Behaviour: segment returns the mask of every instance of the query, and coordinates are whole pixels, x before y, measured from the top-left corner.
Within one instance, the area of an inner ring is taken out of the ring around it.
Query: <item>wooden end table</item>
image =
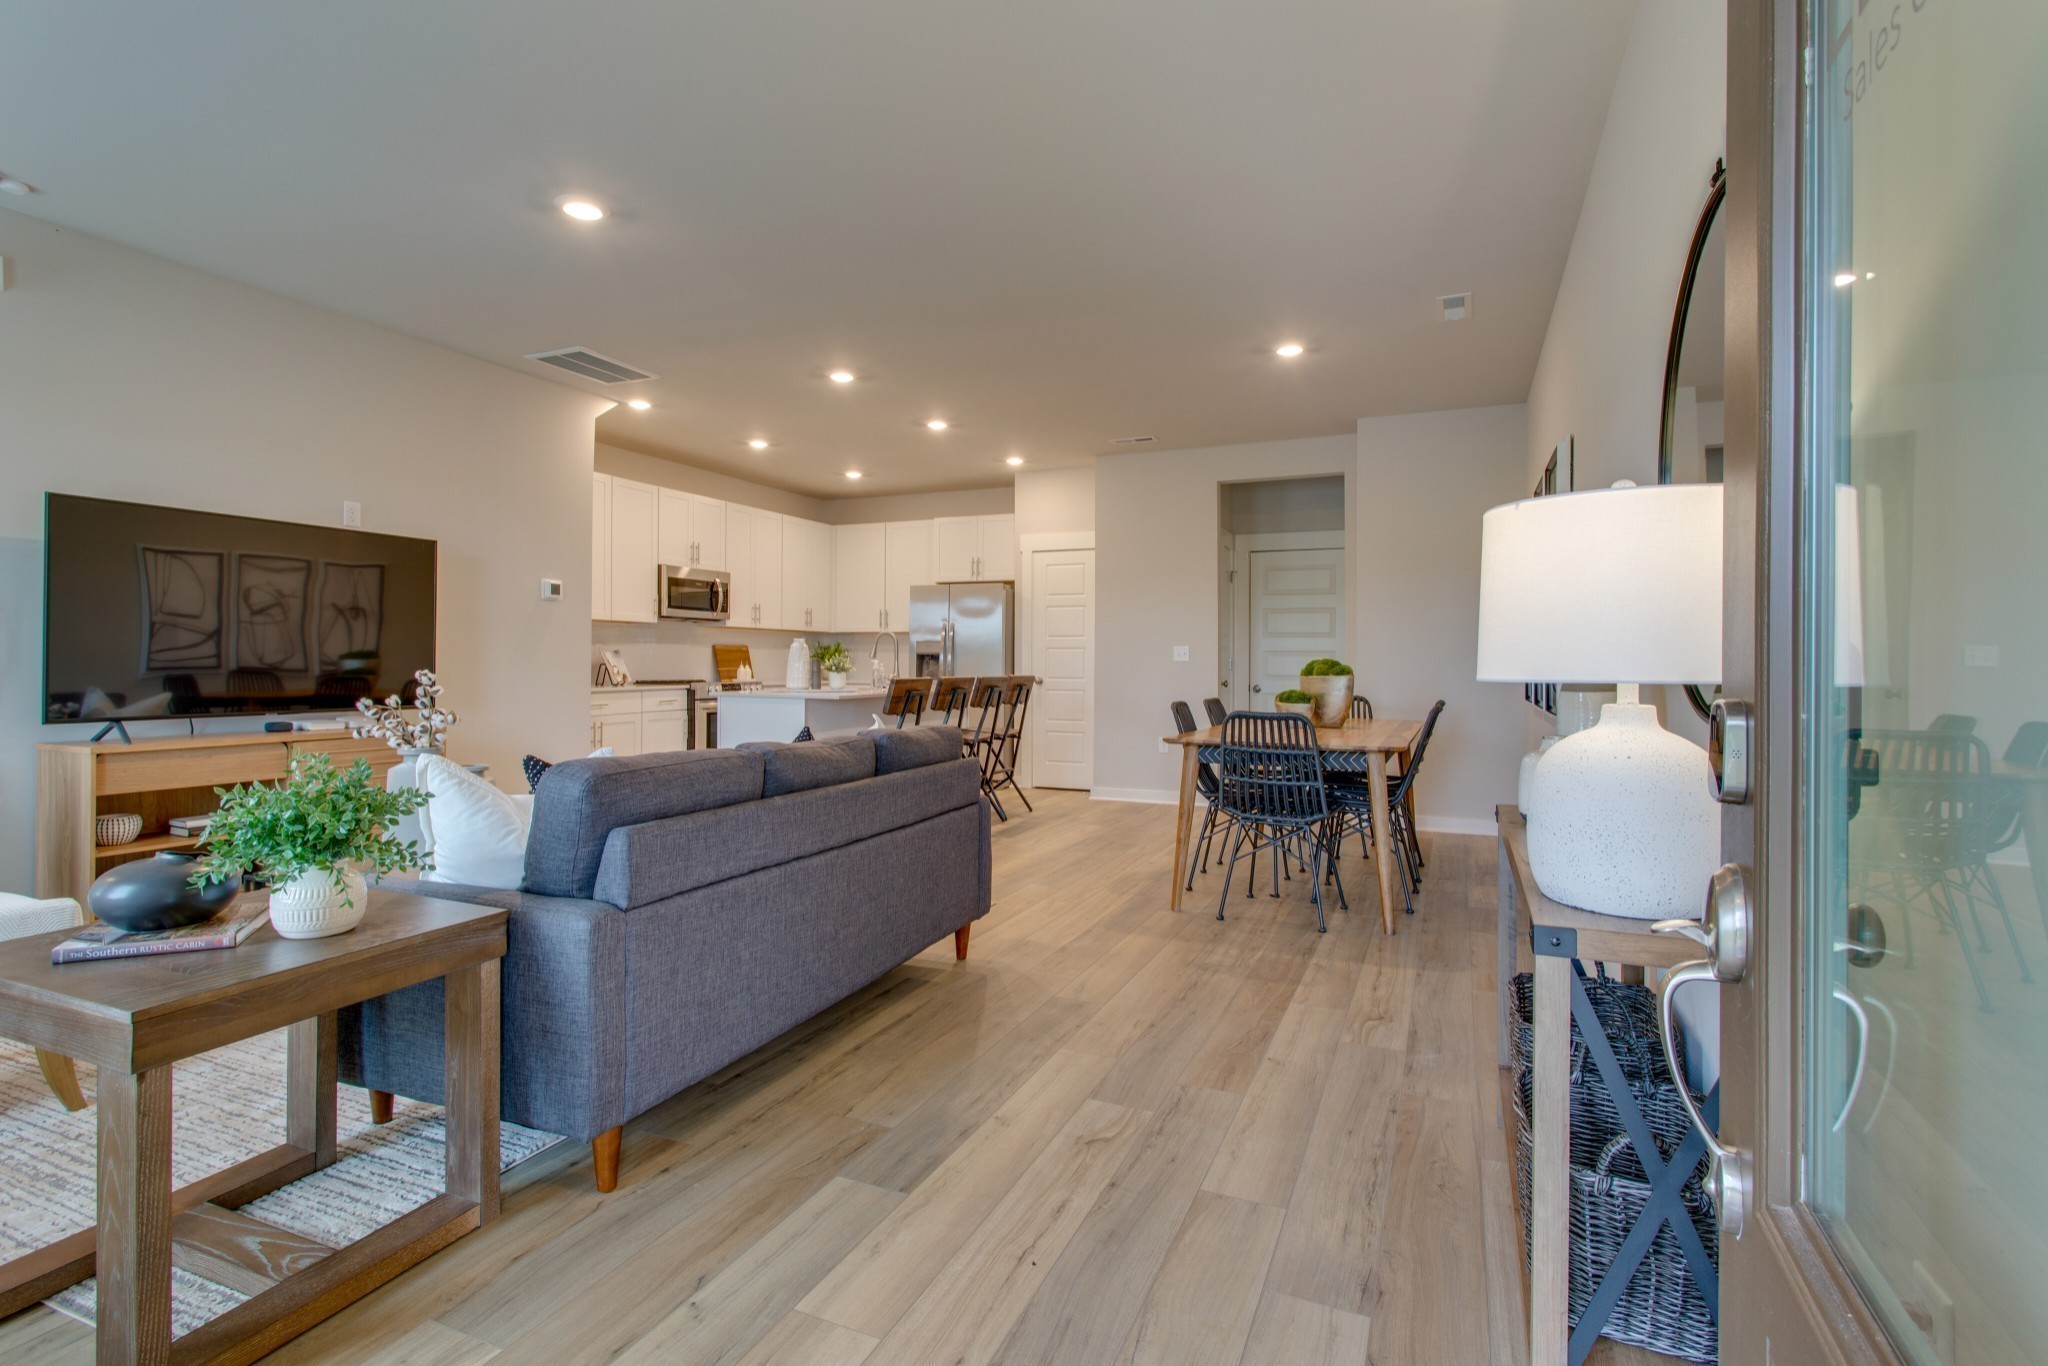
[[[495,1216],[499,1197],[499,961],[506,948],[505,911],[374,890],[361,925],[327,940],[287,941],[266,927],[236,949],[53,965],[48,952],[67,930],[0,943],[0,1035],[97,1064],[97,1226],[0,1265],[0,1315],[11,1314],[91,1275],[98,1277],[97,1360],[106,1363],[237,1363],[255,1360]],[[352,1244],[335,1249],[239,1213],[239,1206],[334,1162],[336,1153],[336,1010],[437,977],[445,983],[446,1192]],[[170,1186],[172,1062],[288,1026],[287,1142],[184,1188]],[[171,1335],[171,1267],[174,1260],[253,1296],[175,1343]]]

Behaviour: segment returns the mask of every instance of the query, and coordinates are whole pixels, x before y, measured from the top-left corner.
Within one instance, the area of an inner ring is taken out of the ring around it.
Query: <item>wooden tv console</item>
[[[380,776],[399,762],[396,753],[380,739],[352,737],[347,731],[269,733],[260,731],[172,737],[124,742],[44,743],[38,746],[36,840],[36,890],[39,897],[70,897],[85,905],[87,889],[108,868],[161,851],[193,849],[200,841],[168,834],[170,818],[211,812],[219,806],[214,788],[283,779],[294,754],[325,751],[340,768],[366,758]],[[99,846],[95,836],[95,816],[131,812],[142,816],[142,836],[124,845]]]

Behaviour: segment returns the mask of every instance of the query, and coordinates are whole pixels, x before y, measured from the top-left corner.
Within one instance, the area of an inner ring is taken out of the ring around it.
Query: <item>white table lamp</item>
[[[1704,749],[1663,729],[1654,707],[1639,704],[1639,684],[1712,684],[1721,677],[1723,492],[1719,485],[1622,486],[1526,500],[1491,509],[1484,517],[1477,676],[1480,681],[1618,682],[1618,700],[1603,707],[1598,725],[1559,740],[1538,763],[1531,783],[1528,840],[1531,873],[1546,895],[1561,903],[1606,914],[1648,919],[1698,916],[1719,856],[1719,817]]]

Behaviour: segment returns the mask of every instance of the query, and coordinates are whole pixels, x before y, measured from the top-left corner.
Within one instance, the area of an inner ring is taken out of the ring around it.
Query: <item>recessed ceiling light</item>
[[[747,444],[754,450],[764,450],[768,448],[770,444],[768,440],[761,438],[754,438],[749,440]]]
[[[653,406],[651,401],[641,398],[627,400],[627,406],[636,411],[647,411]]]
[[[1012,467],[1017,467],[1021,466],[1025,463],[1022,456],[1012,455],[1006,459],[1006,464]]]
[[[1297,342],[1287,342],[1274,347],[1275,356],[1288,359],[1299,357],[1304,353],[1305,347]]]
[[[856,379],[856,375],[850,371],[841,369],[830,372],[828,378],[833,382],[839,384],[850,384]]]
[[[945,419],[938,418],[934,418],[927,421],[926,425],[928,429],[936,432],[948,430],[949,424]]]
[[[1841,271],[1834,276],[1834,284],[1839,288],[1853,285],[1859,278],[1857,273],[1853,271]]]
[[[845,477],[850,480],[858,480],[862,478],[862,471],[855,469],[845,471]]]
[[[558,205],[564,213],[574,219],[584,222],[598,222],[607,216],[607,209],[591,200],[576,196],[565,196],[557,200]]]

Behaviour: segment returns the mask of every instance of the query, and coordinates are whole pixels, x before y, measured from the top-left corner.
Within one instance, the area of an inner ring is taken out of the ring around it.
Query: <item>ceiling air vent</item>
[[[527,359],[556,367],[605,384],[632,383],[658,377],[582,347],[568,347],[526,355]]]
[[[1442,320],[1448,322],[1462,320],[1471,316],[1472,306],[1472,297],[1469,292],[1442,296],[1438,300]]]
[[[1156,441],[1156,437],[1148,435],[1142,436],[1130,436],[1112,439],[1112,445],[1131,445],[1152,443]]]

